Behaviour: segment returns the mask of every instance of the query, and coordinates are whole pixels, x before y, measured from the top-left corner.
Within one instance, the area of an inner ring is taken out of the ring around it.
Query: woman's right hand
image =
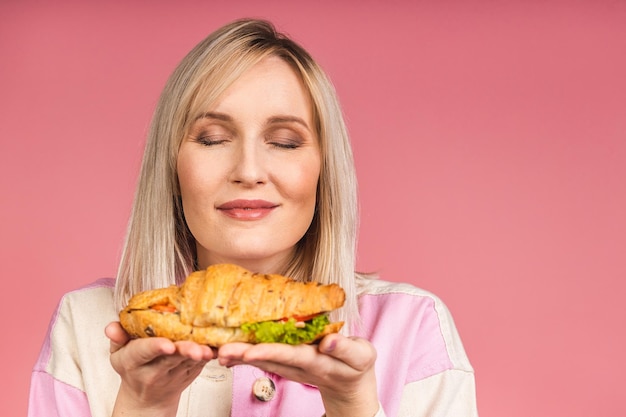
[[[214,353],[209,347],[191,342],[173,342],[164,338],[149,338],[131,339],[119,322],[112,322],[105,328],[105,334],[110,340],[111,364],[122,380],[112,416],[131,416],[171,417],[175,416],[182,391],[199,375],[206,362],[214,358]]]

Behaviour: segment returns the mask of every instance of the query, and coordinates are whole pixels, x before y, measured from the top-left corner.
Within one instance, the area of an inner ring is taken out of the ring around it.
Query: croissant
[[[124,329],[133,337],[165,337],[171,340],[189,340],[216,347],[231,342],[246,342],[250,343],[275,342],[295,344],[315,342],[327,334],[339,332],[344,322],[330,322],[326,313],[341,307],[345,300],[345,293],[338,284],[323,285],[315,282],[299,282],[277,274],[257,274],[233,264],[218,264],[190,274],[182,285],[146,291],[137,294],[130,299],[127,306],[120,312],[120,321]]]

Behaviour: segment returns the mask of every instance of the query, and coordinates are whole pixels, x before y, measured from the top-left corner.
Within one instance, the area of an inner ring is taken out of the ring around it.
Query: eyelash
[[[204,136],[200,136],[195,140],[200,144],[208,147],[222,144],[227,141],[227,139],[219,136],[218,137]]]
[[[298,138],[293,138],[288,136],[282,137],[278,136],[268,135],[266,138],[266,143],[275,148],[285,150],[292,150],[301,147],[302,143]],[[209,147],[220,145],[230,140],[229,135],[222,135],[218,134],[214,135],[202,133],[195,138],[196,142],[204,146]]]
[[[296,142],[283,143],[281,142],[267,142],[271,145],[277,148],[282,149],[296,149],[300,147],[300,144]]]
[[[282,149],[296,149],[302,146],[302,140],[297,136],[287,133],[271,132],[266,138],[267,143],[277,148]]]
[[[195,140],[201,145],[209,147],[218,145],[222,144],[228,140],[226,139],[212,139],[209,137],[200,137]],[[281,149],[285,149],[287,150],[292,149],[296,149],[300,147],[299,143],[292,142],[288,143],[274,142],[267,142],[272,146]]]

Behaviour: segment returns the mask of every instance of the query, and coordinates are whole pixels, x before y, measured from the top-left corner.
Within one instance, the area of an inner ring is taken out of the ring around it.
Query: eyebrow
[[[232,122],[233,118],[230,116],[226,114],[214,112],[207,112],[201,114],[193,120],[196,121],[202,119],[202,118],[215,119],[223,121]]]
[[[269,124],[293,123],[296,123],[301,125],[307,129],[307,130],[311,130],[308,124],[301,118],[295,116],[283,115],[279,115],[281,116],[276,116],[272,117],[268,120]]]
[[[297,123],[301,125],[310,131],[309,125],[301,118],[296,116],[286,115],[278,115],[269,118],[268,123],[269,124]],[[216,112],[207,112],[198,116],[195,121],[199,120],[203,118],[221,120],[219,121],[232,122],[234,119],[230,115],[222,113]]]

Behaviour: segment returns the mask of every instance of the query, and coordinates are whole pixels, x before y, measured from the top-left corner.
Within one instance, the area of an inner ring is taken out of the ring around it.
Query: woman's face
[[[303,236],[311,223],[315,210],[317,185],[320,172],[320,151],[312,117],[312,104],[301,80],[286,62],[276,57],[268,57],[243,74],[236,82],[232,84],[205,114],[194,122],[188,136],[182,141],[177,160],[177,167],[185,219],[196,241],[199,268],[218,263],[234,263],[258,272],[281,272],[294,253],[296,244]]]

